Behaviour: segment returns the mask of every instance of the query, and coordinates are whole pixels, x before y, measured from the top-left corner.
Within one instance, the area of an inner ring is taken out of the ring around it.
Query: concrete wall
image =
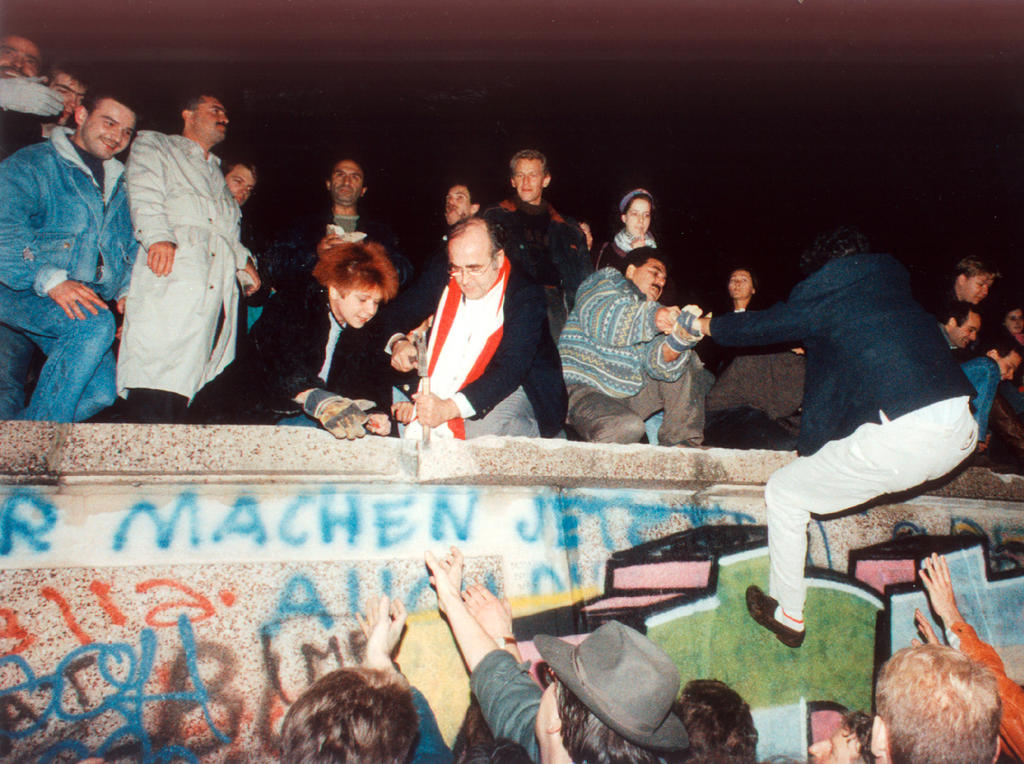
[[[869,708],[876,657],[910,642],[916,560],[932,549],[951,552],[965,607],[1002,652],[1013,675],[1024,679],[1024,513],[1024,480],[973,469],[912,499],[810,525],[812,580],[808,606],[809,637],[800,651],[790,651],[752,625],[743,608],[743,589],[766,580],[763,483],[791,454],[629,446],[603,447],[565,442],[497,438],[422,446],[385,438],[340,443],[324,432],[301,428],[209,428],[3,423],[0,434],[0,757],[14,761],[69,761],[97,751],[112,761],[271,761],[283,713],[306,685],[333,667],[358,661],[363,642],[354,617],[370,595],[401,597],[412,615],[399,658],[404,670],[432,702],[446,736],[454,737],[468,698],[466,677],[426,579],[422,551],[459,545],[468,556],[468,573],[512,600],[516,634],[528,656],[536,632],[578,637],[613,616],[644,630],[673,656],[685,679],[714,676],[730,683],[750,701],[761,733],[760,755],[801,754],[810,734],[824,734],[837,706]]]

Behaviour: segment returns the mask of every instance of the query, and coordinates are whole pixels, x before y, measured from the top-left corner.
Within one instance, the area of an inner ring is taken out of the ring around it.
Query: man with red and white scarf
[[[419,326],[432,315],[427,348],[429,393],[422,383],[412,402],[394,405],[395,417],[406,425],[405,438],[419,438],[425,425],[440,437],[473,438],[488,434],[550,437],[557,434],[565,419],[567,399],[559,357],[548,327],[544,290],[508,260],[492,226],[482,218],[471,218],[454,226],[448,236],[448,261],[431,267],[412,288],[388,306],[384,320],[394,331]],[[388,347],[394,368],[404,373],[418,367],[417,350],[410,335],[392,334]]]

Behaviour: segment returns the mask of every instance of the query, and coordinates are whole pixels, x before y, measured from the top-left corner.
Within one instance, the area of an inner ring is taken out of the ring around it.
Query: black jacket
[[[813,454],[827,442],[848,436],[863,423],[878,422],[882,410],[890,420],[943,400],[975,393],[949,352],[931,316],[912,298],[907,270],[890,255],[862,254],[835,259],[795,286],[787,300],[764,310],[712,317],[709,330],[716,341],[724,345],[761,345],[778,342],[803,343],[807,358],[803,416],[798,446],[801,455]]]
[[[542,288],[532,281],[513,262],[505,295],[503,335],[493,357],[481,376],[461,390],[475,410],[475,418],[483,417],[521,385],[531,403],[543,438],[557,435],[566,419],[567,397],[559,355],[548,327],[545,296]],[[435,259],[414,285],[382,310],[380,329],[389,337],[396,333],[407,333],[437,311],[442,293],[448,282],[447,261]]]
[[[317,261],[316,246],[326,234],[326,226],[334,221],[332,215],[328,212],[303,217],[294,222],[284,235],[275,239],[264,254],[260,266],[270,285],[277,289],[298,289],[308,280]],[[412,278],[414,270],[411,263],[400,250],[397,237],[387,225],[360,214],[355,230],[366,233],[366,240],[383,246],[397,271],[400,285],[405,287]]]
[[[190,420],[209,423],[268,424],[302,411],[302,407],[292,400],[297,393],[312,388],[323,388],[350,398],[365,398],[375,402],[379,411],[388,412],[391,404],[391,387],[396,376],[390,366],[390,359],[383,350],[387,338],[379,330],[377,317],[360,329],[345,328],[340,332],[326,384],[318,378],[331,325],[326,289],[313,280],[299,288],[278,292],[271,297],[251,332],[252,343],[247,351],[198,394],[191,408]]]

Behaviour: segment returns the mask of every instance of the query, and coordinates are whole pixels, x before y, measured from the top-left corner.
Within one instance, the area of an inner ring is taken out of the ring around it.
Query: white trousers
[[[770,574],[769,591],[789,616],[801,619],[806,593],[804,572],[809,514],[830,515],[858,505],[884,494],[908,489],[946,474],[972,453],[977,441],[977,425],[970,412],[967,396],[932,404],[890,421],[881,411],[879,423],[865,423],[845,438],[829,442],[813,455],[799,458],[774,473],[769,479],[766,489]]]

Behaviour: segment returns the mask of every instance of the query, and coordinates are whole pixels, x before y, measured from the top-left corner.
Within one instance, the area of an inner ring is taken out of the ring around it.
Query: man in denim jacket
[[[112,348],[116,324],[106,301],[116,300],[122,310],[136,248],[123,179],[123,165],[113,157],[127,147],[135,127],[135,112],[114,98],[101,95],[75,110],[76,130],[56,128],[47,141],[24,148],[0,163],[0,322],[34,341],[47,358],[29,405],[17,418],[66,422],[86,420],[114,401],[115,368]]]

